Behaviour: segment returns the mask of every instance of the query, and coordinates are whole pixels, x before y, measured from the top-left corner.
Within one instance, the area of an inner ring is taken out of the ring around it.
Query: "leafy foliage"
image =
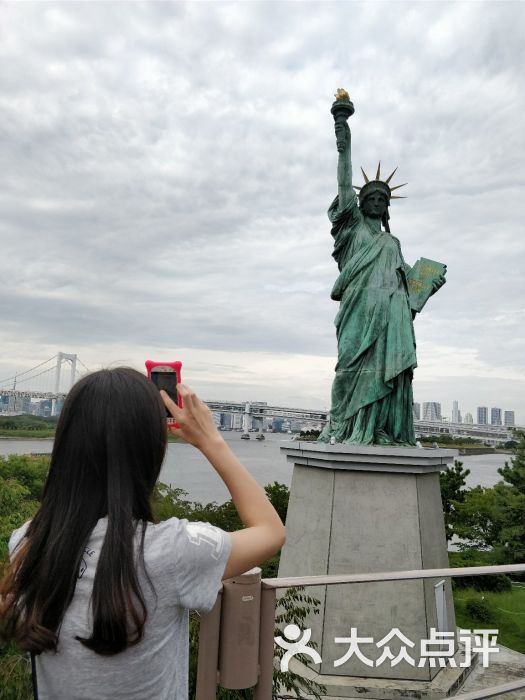
[[[487,601],[483,598],[475,597],[477,598],[471,598],[467,600],[465,607],[467,614],[479,622],[490,623],[493,621],[493,614]]]
[[[525,432],[517,432],[515,436],[519,437],[519,441],[515,447],[514,455],[510,463],[506,462],[504,466],[497,470],[503,479],[521,494],[525,494]]]
[[[58,418],[56,417],[44,417],[27,414],[21,414],[23,415],[11,416],[6,416],[0,417],[0,430],[50,430],[54,431],[56,427]]]
[[[504,574],[490,574],[492,575],[470,576],[458,577],[453,579],[452,584],[455,589],[460,589],[471,588],[477,591],[506,592],[512,590],[512,583],[510,578]],[[480,551],[472,547],[464,548],[460,551],[456,552],[449,552],[449,558],[450,566],[463,568],[464,567],[489,566],[496,564],[494,551]]]
[[[498,470],[503,480],[491,488],[476,487],[467,491],[462,500],[451,501],[456,511],[454,531],[471,546],[484,550],[493,550],[495,563],[521,563],[525,557],[525,433],[517,433],[519,440],[514,456],[505,466]]]
[[[457,514],[457,510],[455,503],[464,501],[466,490],[464,489],[466,482],[466,478],[470,473],[470,469],[463,469],[463,463],[455,459],[453,467],[447,467],[446,470],[440,473],[440,480],[441,496],[445,522],[446,537],[449,541],[455,533],[454,524]]]
[[[34,515],[38,507],[49,464],[48,458],[37,458],[28,456],[10,455],[6,457],[0,457],[0,576],[5,566],[8,556],[8,541],[12,531],[20,526]],[[0,695],[3,700],[30,700],[32,695],[29,657],[20,653],[14,644],[0,644]]]
[[[452,435],[445,433],[440,433],[435,435],[421,436],[420,441],[424,444],[432,444],[435,442],[445,445],[449,445],[464,446],[462,445],[481,446],[484,444],[481,440],[474,438],[465,436],[457,437],[453,437]]]
[[[41,497],[49,463],[47,458],[13,455],[6,457],[0,456],[0,570],[7,557],[7,546],[9,538],[13,530],[19,527],[36,512]]]
[[[301,430],[300,433],[300,437],[302,440],[311,441],[316,441],[319,436],[321,432],[320,430],[314,429],[310,429],[308,430]]]

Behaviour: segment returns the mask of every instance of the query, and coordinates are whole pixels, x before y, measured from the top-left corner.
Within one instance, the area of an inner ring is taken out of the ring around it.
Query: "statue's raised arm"
[[[341,210],[345,208],[355,196],[352,186],[351,141],[351,134],[347,119],[354,113],[354,107],[345,89],[338,89],[335,95],[336,99],[332,106],[331,112],[334,118],[337,149],[339,154],[337,175],[338,183],[339,209]]]

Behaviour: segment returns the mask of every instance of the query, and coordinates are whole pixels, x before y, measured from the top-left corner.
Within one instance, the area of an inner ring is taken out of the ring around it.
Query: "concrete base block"
[[[281,554],[279,576],[330,575],[449,567],[438,473],[457,455],[453,450],[335,445],[301,442],[292,447],[280,448],[294,465],[286,526],[287,540]],[[443,631],[455,631],[455,618],[450,581],[424,580],[329,586],[307,589],[308,594],[320,599],[319,614],[309,616],[302,626],[311,628],[313,640],[323,660],[320,671],[324,678],[335,677],[344,686],[347,677],[402,682],[430,682],[436,676],[445,674],[439,668],[417,667],[421,642],[429,638],[431,627]],[[372,668],[354,655],[341,665],[335,667],[333,662],[343,657],[348,647],[334,639],[351,636],[351,628],[357,628],[358,637],[372,638],[373,642],[364,642],[358,646],[367,658],[376,661],[387,645],[395,656],[403,644],[395,637],[378,648],[377,644],[396,628],[414,644],[410,655],[417,660],[415,667],[404,660],[392,666],[388,661]]]

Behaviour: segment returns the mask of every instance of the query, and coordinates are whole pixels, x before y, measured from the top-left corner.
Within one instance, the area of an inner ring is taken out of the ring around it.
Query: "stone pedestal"
[[[281,555],[279,576],[346,574],[449,567],[438,473],[453,461],[457,451],[440,449],[374,447],[297,442],[293,447],[280,448],[294,467],[286,526],[287,540]],[[308,593],[320,599],[320,614],[310,617],[302,626],[312,628],[312,641],[317,642],[323,663],[315,668],[320,682],[329,677],[359,677],[363,679],[387,679],[391,688],[395,680],[420,682],[427,686],[441,669],[418,666],[420,642],[428,638],[432,627],[442,631],[455,631],[455,619],[450,580],[421,580],[356,584],[309,588]],[[395,656],[402,645],[397,636],[380,648],[375,645],[396,628],[416,646],[406,649],[416,661],[414,667],[404,660],[393,667],[389,660],[371,667],[354,656],[340,666],[334,667],[334,661],[342,658],[350,645],[334,642],[335,637],[350,637],[351,628],[357,628],[357,636],[372,638],[374,643],[359,643],[359,649],[368,658],[376,662],[387,645]]]

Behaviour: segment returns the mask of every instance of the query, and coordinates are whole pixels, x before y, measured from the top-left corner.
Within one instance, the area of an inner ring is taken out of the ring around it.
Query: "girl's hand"
[[[172,432],[203,452],[209,447],[223,442],[223,438],[219,433],[211,412],[204,402],[199,398],[191,388],[183,384],[177,384],[177,390],[182,399],[183,408],[181,409],[162,389],[160,393],[166,407],[178,424],[179,428],[171,428]]]

